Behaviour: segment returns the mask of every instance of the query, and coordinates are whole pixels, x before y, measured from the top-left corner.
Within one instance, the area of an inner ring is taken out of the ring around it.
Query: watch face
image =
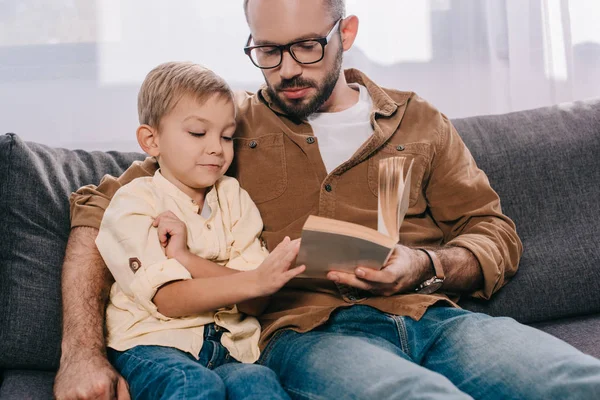
[[[435,277],[423,283],[421,288],[417,290],[418,293],[423,294],[430,294],[435,292],[440,289],[443,283],[443,279],[442,279]]]

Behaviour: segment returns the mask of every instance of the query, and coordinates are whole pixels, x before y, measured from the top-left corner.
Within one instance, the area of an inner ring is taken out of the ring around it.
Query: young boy
[[[258,209],[235,179],[224,176],[233,159],[232,136],[235,130],[235,107],[230,87],[213,72],[195,64],[173,62],[160,65],[149,73],[142,85],[138,99],[140,125],[137,131],[138,142],[145,152],[157,158],[160,168],[153,177],[138,178],[118,190],[105,213],[96,242],[99,250],[116,281],[112,287],[106,316],[108,357],[127,382],[133,399],[195,398],[288,398],[272,370],[254,363],[259,357],[258,341],[261,328],[257,320],[240,312],[236,305],[272,294],[305,268],[289,268],[297,255],[298,243],[287,238],[269,255],[258,239],[263,227]]]

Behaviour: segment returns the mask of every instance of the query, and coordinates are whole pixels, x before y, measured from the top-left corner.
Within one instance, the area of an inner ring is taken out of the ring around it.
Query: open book
[[[310,215],[303,227],[301,238],[301,245],[296,265],[306,265],[306,271],[299,277],[318,278],[324,278],[328,271],[335,270],[353,272],[356,267],[363,266],[379,269],[386,263],[399,239],[399,230],[409,205],[410,189],[410,180],[412,165],[412,161],[402,157],[392,157],[381,160],[379,166],[378,211],[378,229],[376,230],[357,224]]]

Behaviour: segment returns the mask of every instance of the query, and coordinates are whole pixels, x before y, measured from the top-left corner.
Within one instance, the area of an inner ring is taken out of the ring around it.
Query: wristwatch
[[[443,283],[445,278],[441,262],[433,251],[422,248],[418,248],[414,250],[418,250],[423,251],[427,255],[430,260],[432,265],[435,272],[435,276],[422,282],[414,291],[421,294],[430,294],[435,292],[440,289]]]

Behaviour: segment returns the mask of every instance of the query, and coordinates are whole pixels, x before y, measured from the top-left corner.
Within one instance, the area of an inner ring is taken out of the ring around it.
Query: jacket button
[[[406,148],[402,145],[398,145],[396,148],[397,151],[402,151]]]
[[[252,148],[256,148],[257,146],[257,142],[253,140],[249,143],[249,147]]]
[[[326,184],[325,187],[324,187],[327,192],[331,192],[332,190],[332,186],[330,184]]]
[[[211,230],[212,228],[210,224],[207,224],[206,227],[208,230]]]
[[[315,138],[311,136],[312,137],[308,137],[306,140],[307,143],[309,144],[313,144],[315,142]]]

